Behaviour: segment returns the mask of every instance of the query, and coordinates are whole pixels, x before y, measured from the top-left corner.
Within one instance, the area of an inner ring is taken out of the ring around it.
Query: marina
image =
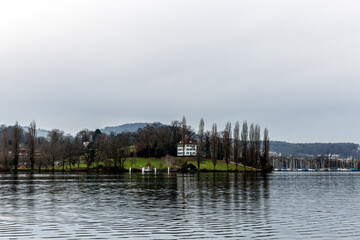
[[[297,172],[301,171],[320,172],[352,172],[360,171],[360,169],[350,168],[352,169],[343,169],[345,168],[337,169],[326,168],[318,169],[313,169],[301,168],[297,169],[291,168],[275,168],[274,171],[283,171],[285,172],[290,171]]]

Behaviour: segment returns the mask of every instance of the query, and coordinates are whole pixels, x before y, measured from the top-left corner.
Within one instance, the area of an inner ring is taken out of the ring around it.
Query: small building
[[[189,139],[186,139],[184,144],[181,140],[177,145],[177,156],[186,156],[184,157],[196,156],[197,154],[197,146],[195,142]],[[184,148],[185,145],[185,150]]]

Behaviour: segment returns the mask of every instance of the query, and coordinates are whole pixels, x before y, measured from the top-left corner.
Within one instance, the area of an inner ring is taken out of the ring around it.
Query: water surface
[[[256,173],[238,174],[233,173],[169,174],[123,174],[119,175],[37,174],[31,176],[27,174],[12,175],[8,174],[0,175],[0,239],[117,239],[121,238],[138,239],[197,239],[222,238],[289,239],[360,239],[360,216],[356,213],[360,206],[359,181],[360,173],[308,172],[276,172],[265,176]]]

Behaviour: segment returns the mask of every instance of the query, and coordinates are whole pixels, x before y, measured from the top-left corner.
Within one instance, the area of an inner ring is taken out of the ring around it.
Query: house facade
[[[186,141],[185,139],[185,144],[181,141],[177,144],[177,156],[186,156],[184,157],[196,156],[197,154],[197,147],[196,143],[191,140],[187,139]],[[185,149],[184,148],[185,145]]]

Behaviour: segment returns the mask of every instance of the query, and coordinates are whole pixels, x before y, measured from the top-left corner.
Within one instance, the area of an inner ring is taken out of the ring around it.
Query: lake
[[[208,173],[192,174],[158,173],[157,175],[136,173],[115,175],[57,174],[20,174],[16,175],[6,174],[0,175],[0,239],[120,239],[124,238],[135,239],[207,239],[211,238],[256,239],[360,239],[360,216],[356,213],[360,206],[360,174],[355,172],[275,172],[266,176],[256,173]]]

